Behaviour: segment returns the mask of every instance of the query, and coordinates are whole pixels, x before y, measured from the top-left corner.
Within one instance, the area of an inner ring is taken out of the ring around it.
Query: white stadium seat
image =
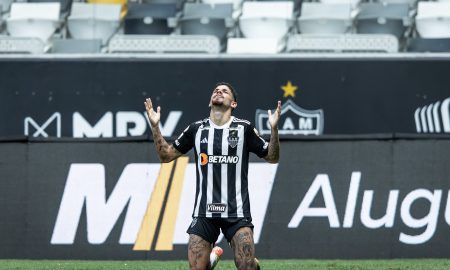
[[[350,4],[334,4],[312,3],[303,3],[301,10],[301,14],[298,20],[298,26],[301,33],[306,33],[311,34],[315,33],[320,34],[347,33],[351,28],[352,24],[352,18],[351,16],[352,8]]]
[[[353,7],[355,7],[362,1],[360,0],[321,0],[318,2],[325,4],[349,4]]]
[[[446,38],[450,37],[450,2],[419,2],[418,4],[416,20],[416,27],[417,31],[422,38]]]
[[[280,39],[285,36],[292,25],[293,21],[293,15],[294,3],[289,1],[281,1],[277,2],[244,2],[242,11],[242,15],[239,20],[239,25],[244,37],[251,38],[271,38]]]
[[[233,8],[236,9],[238,9],[242,4],[243,0],[203,0],[200,2],[207,4],[212,4],[210,5],[219,4],[233,4]]]
[[[45,42],[52,36],[61,23],[59,19],[60,13],[60,3],[12,3],[9,17],[6,18],[7,26],[7,30],[10,35],[16,37],[21,37],[38,38]]]
[[[105,45],[109,39],[118,29],[120,25],[120,20],[121,4],[100,4],[78,3],[73,3],[70,16],[68,18],[68,29],[71,36],[76,39],[101,39]]]
[[[0,0],[1,12],[2,13],[8,12],[10,9],[11,3],[12,5],[13,0]]]

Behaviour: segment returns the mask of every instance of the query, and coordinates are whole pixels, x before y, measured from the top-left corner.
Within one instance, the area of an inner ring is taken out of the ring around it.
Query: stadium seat
[[[128,12],[125,18],[124,25],[124,34],[170,34],[175,26],[175,24],[169,22],[177,16],[177,11],[176,4],[145,4],[131,3],[128,8]]]
[[[41,39],[37,38],[28,38],[16,37],[2,36],[0,39],[0,53],[3,54],[41,54],[45,52],[45,44]]]
[[[61,4],[60,12],[62,15],[66,15],[69,13],[71,5],[72,5],[72,0],[27,0],[28,3],[41,3],[56,2]]]
[[[244,37],[249,38],[268,38],[281,39],[286,35],[293,24],[293,2],[285,1],[276,2],[272,1],[273,2],[244,2],[242,11],[242,15],[239,20],[240,29]]]
[[[237,9],[240,8],[243,2],[243,0],[202,0],[201,2],[203,3],[212,5],[217,4],[231,4],[233,5],[233,9]]]
[[[165,4],[176,4],[178,10],[181,10],[183,7],[185,1],[186,3],[186,0],[142,0],[142,3],[148,3]]]
[[[408,40],[407,47],[407,51],[412,52],[450,52],[450,38],[412,38]]]
[[[345,33],[350,31],[352,26],[352,19],[351,14],[352,8],[350,4],[333,4],[311,3],[302,3],[301,14],[298,20],[298,27],[301,33],[315,34],[322,34]]]
[[[395,36],[388,34],[329,34],[325,35],[313,34],[300,34],[296,35],[290,35],[288,38],[286,51],[290,53],[303,52],[334,52],[332,53],[341,52],[386,52],[391,53],[398,52],[399,48],[399,44],[398,40]]]
[[[230,28],[235,24],[232,18],[233,10],[232,4],[218,4],[214,5],[204,4],[186,3],[184,7],[184,14],[179,21],[181,34],[186,35],[212,35],[217,37],[221,42],[225,41]]]
[[[318,2],[325,4],[349,4],[353,7],[355,7],[362,1],[360,0],[321,0]]]
[[[88,3],[95,4],[117,4],[121,5],[121,18],[125,17],[125,16],[127,12],[127,0],[87,0]]]
[[[373,3],[361,3],[359,6],[359,12],[356,18],[356,29],[357,33],[368,34],[391,34],[395,36],[399,39],[403,38],[407,29],[412,24],[409,15],[409,4],[395,4]]]
[[[415,4],[420,0],[381,0],[383,1],[379,1],[387,4],[406,4],[413,8],[417,5]]]
[[[121,6],[117,4],[100,4],[78,3],[73,3],[70,16],[68,18],[68,29],[72,38],[77,39],[101,39],[104,45],[106,44],[109,38],[117,31],[120,24],[120,12]]]
[[[419,34],[421,38],[450,38],[450,2],[419,2],[418,4],[416,20],[416,29]]]
[[[193,36],[187,35],[115,35],[109,42],[108,51],[112,53],[206,53],[215,54],[220,52],[221,48],[220,43],[218,38],[214,36],[203,36],[197,35]]]
[[[7,26],[7,30],[10,35],[16,37],[31,37],[38,38],[45,42],[50,38],[60,25],[61,23],[59,19],[60,15],[60,3],[12,3],[9,17],[6,18]]]
[[[74,39],[56,39],[52,41],[51,53],[66,53],[64,54],[73,53],[100,53],[102,45],[102,40],[98,39],[78,40]]]
[[[10,7],[13,2],[13,0],[0,0],[1,11],[0,15],[1,14],[8,12],[10,9]]]
[[[256,1],[263,2],[284,2],[289,1],[294,3],[294,11],[295,11],[299,10],[301,5],[303,1],[304,0],[258,0]]]

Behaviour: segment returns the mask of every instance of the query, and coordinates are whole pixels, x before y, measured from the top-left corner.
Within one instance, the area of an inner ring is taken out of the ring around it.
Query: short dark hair
[[[218,82],[217,84],[216,82],[215,88],[217,88],[219,86],[224,85],[228,87],[232,93],[233,97],[235,102],[237,102],[237,93],[233,86],[230,83],[226,82]]]

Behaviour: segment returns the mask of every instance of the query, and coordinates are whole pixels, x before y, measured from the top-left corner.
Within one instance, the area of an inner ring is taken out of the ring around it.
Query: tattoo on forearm
[[[163,160],[168,157],[169,151],[168,151],[170,146],[171,147],[163,137],[158,127],[154,128],[152,128],[152,132],[155,145],[158,152],[158,154],[162,160]]]
[[[267,158],[266,159],[270,161],[278,161],[279,159],[280,146],[279,141],[278,131],[276,130],[272,130],[272,131],[269,143],[268,150]]]

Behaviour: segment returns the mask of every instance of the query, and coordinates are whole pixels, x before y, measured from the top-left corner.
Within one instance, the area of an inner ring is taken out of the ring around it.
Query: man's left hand
[[[268,110],[269,122],[270,125],[272,129],[276,129],[277,127],[281,112],[281,101],[278,101],[277,106],[274,113],[272,114],[271,110]]]

